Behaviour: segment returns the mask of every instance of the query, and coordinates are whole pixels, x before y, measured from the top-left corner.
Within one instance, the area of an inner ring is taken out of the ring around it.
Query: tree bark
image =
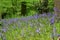
[[[56,15],[57,13],[57,18],[59,18],[60,20],[60,0],[54,0],[54,11]]]
[[[49,12],[48,5],[48,0],[41,0],[42,4],[42,12],[48,13]]]
[[[25,16],[26,14],[26,2],[24,1],[22,2],[21,3],[21,15]]]

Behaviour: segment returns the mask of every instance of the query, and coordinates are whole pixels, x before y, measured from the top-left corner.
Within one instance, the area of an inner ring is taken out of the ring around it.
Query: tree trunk
[[[42,7],[43,5],[42,11],[47,13],[48,11],[49,13],[48,6],[48,0],[42,0],[44,1],[40,0],[42,1]]]
[[[57,13],[57,18],[60,19],[60,0],[54,0],[54,11],[56,15]]]
[[[1,19],[1,12],[0,14],[0,21]]]
[[[21,3],[21,15],[25,16],[26,14],[26,2],[24,1],[22,2]]]

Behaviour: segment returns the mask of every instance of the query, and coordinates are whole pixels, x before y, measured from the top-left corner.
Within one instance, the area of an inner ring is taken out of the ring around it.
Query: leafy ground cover
[[[49,14],[51,13],[45,14],[46,13],[38,15],[36,14],[32,16],[23,17],[19,18],[5,19],[1,20],[0,22],[2,23],[0,27],[0,40],[52,40],[53,37],[55,39],[53,40],[57,40],[57,35],[58,37],[60,32],[58,31],[60,31],[59,27],[60,29],[59,25],[60,23],[59,22],[55,22],[53,21],[57,19],[54,19],[55,15],[53,14]]]

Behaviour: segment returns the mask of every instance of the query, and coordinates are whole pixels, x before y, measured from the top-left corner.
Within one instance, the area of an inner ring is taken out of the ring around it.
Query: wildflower
[[[18,20],[18,18],[16,18],[15,17],[14,22],[17,22]]]
[[[36,20],[38,18],[38,14],[35,14],[34,17]]]
[[[60,12],[60,10],[56,7],[54,7],[54,11],[59,12]]]
[[[39,29],[37,29],[36,32],[39,32]]]
[[[46,16],[46,13],[44,13],[40,16],[44,16],[42,17]]]
[[[50,21],[51,24],[55,24],[54,23],[55,19],[54,21],[54,16],[53,16]]]
[[[26,18],[22,18],[21,20],[26,20]]]
[[[40,28],[35,31],[38,33],[40,33]]]
[[[8,30],[5,28],[3,28],[2,31],[5,32]]]
[[[31,19],[34,17],[32,16],[27,17],[30,19]]]
[[[47,14],[48,17],[52,16],[50,12],[48,13]]]
[[[12,23],[14,19],[10,19],[9,22],[10,25]]]

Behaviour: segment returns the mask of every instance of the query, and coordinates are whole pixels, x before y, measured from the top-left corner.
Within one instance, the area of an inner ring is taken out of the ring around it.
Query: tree
[[[25,16],[26,14],[26,2],[24,1],[22,2],[21,3],[21,15]]]
[[[56,15],[57,13],[57,18],[60,19],[60,0],[54,0],[54,11]]]
[[[0,13],[0,21],[1,19],[1,11]]]
[[[0,19],[4,19],[5,18],[7,14],[6,9],[7,11],[6,7],[2,7],[3,10],[0,12]]]
[[[49,13],[48,4],[48,0],[43,0],[42,3],[42,11],[47,13],[48,11]]]
[[[12,4],[13,15],[14,14],[18,11],[16,9],[17,7],[17,0],[11,0]]]

